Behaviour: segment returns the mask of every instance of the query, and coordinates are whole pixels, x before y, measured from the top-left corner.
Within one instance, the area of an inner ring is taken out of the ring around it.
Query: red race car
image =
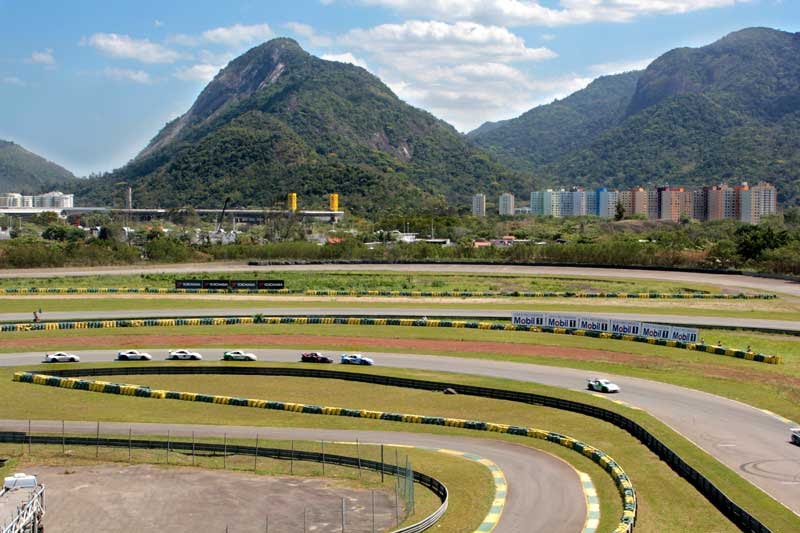
[[[314,363],[333,363],[332,359],[321,354],[317,352],[309,352],[301,354],[301,362]]]

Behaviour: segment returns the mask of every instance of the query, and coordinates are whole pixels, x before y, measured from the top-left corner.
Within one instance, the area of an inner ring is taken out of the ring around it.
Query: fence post
[[[133,462],[132,461],[132,428],[133,427],[129,426],[129,443],[128,441],[129,447],[129,463]]]
[[[293,468],[294,448],[294,442],[295,441],[291,440],[291,445],[290,464],[290,475],[293,475]]]
[[[269,533],[269,515],[266,515],[265,522],[265,533]]]
[[[31,421],[29,418],[28,423],[28,455],[30,458],[31,454],[32,441],[31,428]]]
[[[307,508],[304,508],[303,515],[303,532],[306,533],[307,533]]]
[[[380,469],[381,475],[381,483],[385,482],[384,481],[384,444],[381,444],[380,448],[381,452],[381,471]]]
[[[226,469],[227,467],[227,433],[224,433],[224,441],[223,462],[223,468]]]
[[[375,533],[375,491],[373,490],[371,491],[372,505],[372,533]]]
[[[359,441],[357,438],[356,443],[357,458],[358,466],[358,474],[360,480],[362,476],[361,469],[360,448]]]
[[[325,477],[325,455],[324,444],[324,440],[321,440],[322,463],[322,476]]]
[[[97,423],[96,438],[96,458],[99,458],[99,450],[100,430],[100,423],[98,419]]]
[[[341,523],[342,533],[345,533],[345,499],[343,496],[341,499]]]
[[[254,473],[257,472],[257,463],[259,444],[259,436],[257,433],[256,440],[255,450],[254,457]]]
[[[395,501],[396,526],[399,527],[399,504],[397,486],[397,477],[395,477],[395,485],[394,489]]]
[[[192,466],[196,466],[195,443],[195,433],[196,432],[192,431]]]
[[[170,459],[169,457],[170,451],[170,431],[168,430],[167,440],[166,457],[166,462],[169,466]]]
[[[62,420],[62,455],[65,454],[65,422],[66,421]]]

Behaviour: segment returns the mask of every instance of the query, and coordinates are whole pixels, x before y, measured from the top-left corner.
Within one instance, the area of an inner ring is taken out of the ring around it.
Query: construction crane
[[[224,217],[225,212],[230,201],[230,197],[226,197],[222,210],[218,219],[215,232],[219,234],[222,227],[222,224]]]

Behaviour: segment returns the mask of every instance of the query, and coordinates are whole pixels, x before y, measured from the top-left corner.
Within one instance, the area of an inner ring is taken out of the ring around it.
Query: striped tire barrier
[[[623,514],[614,532],[623,533],[633,531],[637,510],[636,494],[632,482],[622,468],[606,453],[574,438],[557,433],[535,428],[461,419],[324,406],[296,403],[175,391],[157,390],[144,386],[114,383],[26,372],[15,372],[13,381],[70,389],[156,399],[163,399],[187,401],[320,415],[372,419],[413,424],[444,426],[480,431],[503,433],[548,441],[580,453],[589,458],[603,469],[612,477],[623,501]]]
[[[709,345],[634,335],[542,326],[516,325],[509,323],[439,320],[349,317],[266,317],[256,316],[185,318],[132,319],[51,322],[25,323],[5,323],[0,326],[0,332],[109,328],[145,327],[207,326],[253,324],[290,324],[305,325],[310,324],[333,325],[380,326],[458,328],[489,330],[524,331],[577,336],[637,342],[702,352],[771,364],[782,364],[782,358],[777,355],[770,355],[737,349],[732,349]]]
[[[18,432],[0,432],[0,443],[9,443],[82,446],[148,449],[163,449],[187,453],[204,452],[265,457],[280,460],[309,461],[332,464],[354,468],[362,468],[397,476],[401,471],[396,465],[355,457],[306,451],[246,446],[242,445],[195,442],[147,440],[127,438],[123,439],[88,437],[35,435]],[[444,516],[449,504],[449,495],[447,487],[440,481],[423,473],[413,470],[412,475],[415,482],[431,490],[442,504],[431,514],[420,522],[392,531],[392,533],[419,533],[431,528]]]
[[[81,294],[254,294],[279,295],[336,296],[373,297],[455,297],[462,298],[485,297],[559,298],[662,299],[742,300],[765,299],[776,299],[776,294],[751,294],[739,293],[735,294],[715,293],[642,293],[547,291],[460,291],[373,290],[287,289],[188,289],[145,287],[76,287],[72,288],[54,287],[20,287],[0,289],[6,295]]]

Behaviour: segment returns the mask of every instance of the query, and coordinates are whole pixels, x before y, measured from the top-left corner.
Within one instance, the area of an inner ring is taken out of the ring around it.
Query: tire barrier
[[[735,294],[715,293],[659,293],[655,292],[643,293],[549,291],[472,291],[462,290],[440,291],[398,290],[339,290],[317,289],[186,289],[146,287],[142,288],[114,287],[77,287],[71,288],[55,287],[1,288],[3,295],[89,294],[246,294],[324,296],[328,297],[341,296],[364,297],[453,297],[462,298],[493,297],[516,298],[587,298],[630,299],[688,299],[717,300],[768,300],[777,298],[776,294],[753,294],[739,293]]]
[[[405,468],[387,463],[356,457],[297,450],[288,450],[280,448],[269,448],[230,444],[132,439],[122,439],[87,437],[34,435],[21,432],[0,432],[0,443],[114,447],[119,448],[158,449],[191,453],[199,451],[223,454],[257,456],[280,460],[288,460],[324,463],[354,468],[361,468],[393,475],[400,475]],[[429,489],[442,503],[434,512],[419,522],[393,531],[392,533],[420,533],[432,527],[444,516],[449,504],[449,494],[446,485],[435,478],[414,470],[412,473],[414,482]]]
[[[689,483],[737,527],[741,530],[750,533],[772,533],[769,528],[737,504],[703,475],[636,421],[609,409],[570,400],[538,394],[445,382],[405,378],[356,372],[288,367],[240,367],[204,366],[146,366],[142,367],[119,367],[58,369],[48,370],[46,376],[71,377],[149,375],[226,375],[277,376],[343,380],[387,386],[433,391],[441,391],[448,388],[456,390],[459,394],[543,406],[577,413],[596,418],[615,425],[633,436]],[[28,372],[31,376],[36,372]]]
[[[310,324],[372,326],[395,326],[517,331],[569,335],[605,339],[629,341],[696,351],[770,364],[779,364],[783,362],[781,356],[764,354],[738,349],[733,349],[710,345],[642,336],[577,329],[492,322],[443,320],[351,317],[266,317],[257,315],[236,317],[234,316],[222,317],[141,319],[87,320],[52,322],[0,323],[0,332],[109,328],[203,326],[258,324],[285,324],[306,325]]]
[[[373,419],[410,424],[445,426],[479,431],[503,433],[548,441],[580,453],[604,469],[613,479],[623,501],[623,514],[614,533],[633,532],[637,511],[636,494],[632,482],[617,462],[603,451],[571,437],[541,429],[462,419],[324,406],[266,400],[151,389],[145,386],[122,384],[53,375],[24,372],[16,372],[13,381],[70,389],[149,398],[188,401],[320,415]]]

